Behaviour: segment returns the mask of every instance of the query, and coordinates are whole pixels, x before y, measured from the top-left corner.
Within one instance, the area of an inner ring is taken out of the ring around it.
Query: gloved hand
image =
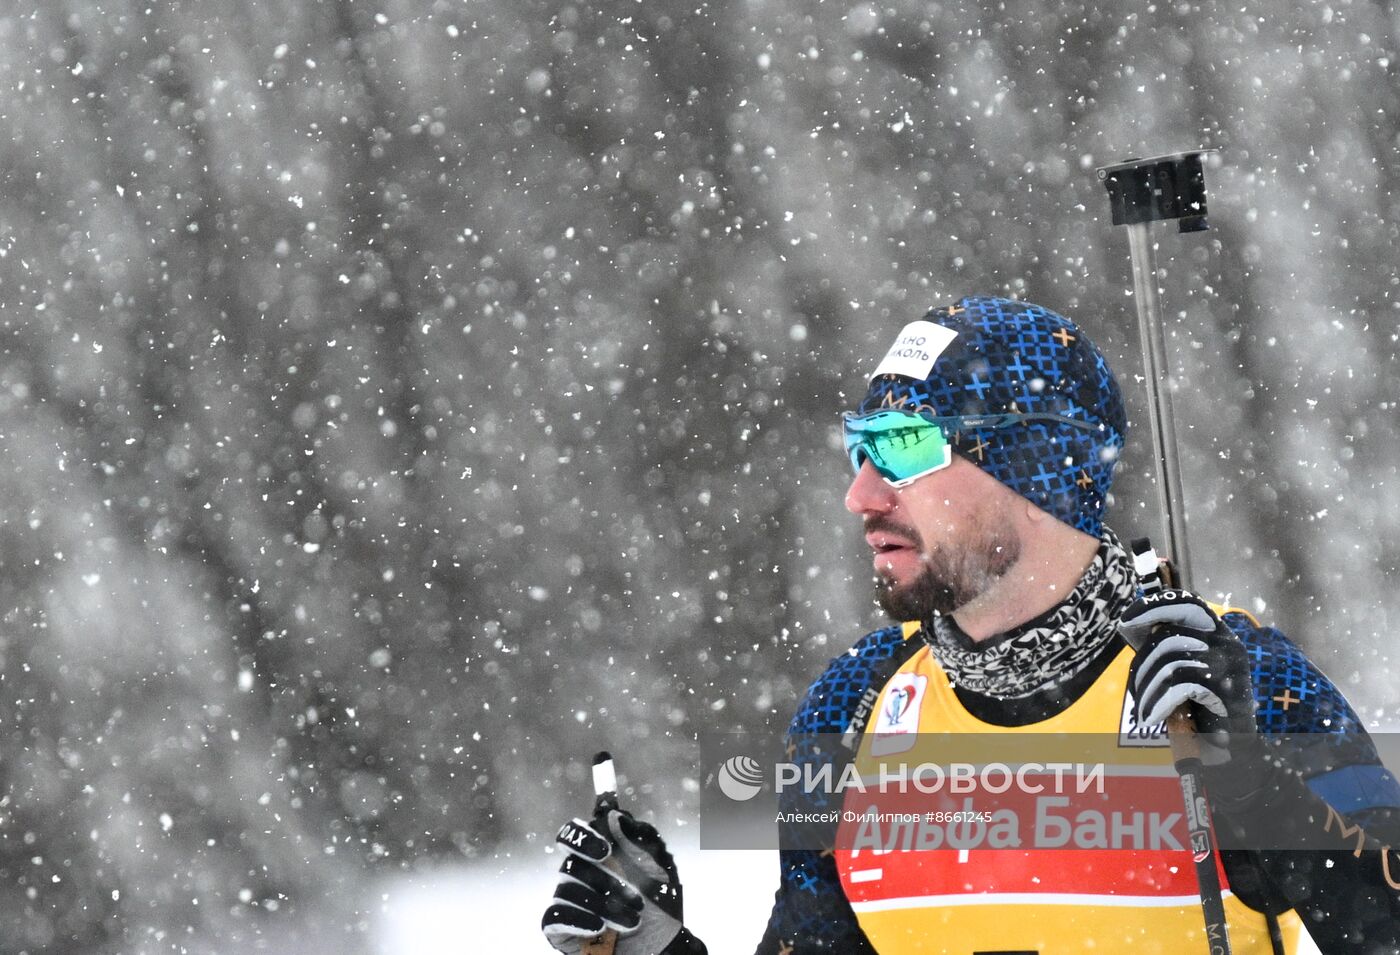
[[[542,918],[543,933],[554,948],[569,955],[580,952],[585,942],[610,928],[619,934],[614,955],[705,955],[707,948],[682,925],[682,893],[675,863],[656,829],[625,812],[614,809],[596,814],[591,822],[575,819],[561,827],[556,840],[567,850],[553,902]],[[605,864],[610,858],[622,867],[621,876]]]
[[[1254,716],[1256,706],[1248,654],[1243,644],[1200,598],[1185,590],[1173,589],[1145,596],[1129,607],[1120,623],[1120,633],[1137,651],[1128,676],[1139,725],[1152,726],[1164,720],[1183,703],[1189,704],[1201,746],[1201,758],[1208,771],[1232,761],[1260,755],[1262,748]],[[1220,783],[1208,777],[1207,786]]]

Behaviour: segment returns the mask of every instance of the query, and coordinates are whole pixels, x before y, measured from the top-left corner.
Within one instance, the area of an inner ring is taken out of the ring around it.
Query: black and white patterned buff
[[[957,627],[951,616],[942,615],[924,623],[923,632],[932,652],[956,686],[997,699],[1021,698],[1055,687],[1084,670],[1116,634],[1119,617],[1135,597],[1137,585],[1132,558],[1115,535],[1104,526],[1097,555],[1067,599],[1026,624],[976,644]]]

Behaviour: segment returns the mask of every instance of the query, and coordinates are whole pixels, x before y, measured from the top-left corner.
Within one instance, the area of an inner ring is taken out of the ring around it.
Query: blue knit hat
[[[857,413],[866,414],[887,408],[917,409],[940,417],[1010,413],[1050,413],[1077,419],[1094,427],[1081,428],[1062,422],[1029,420],[994,429],[969,429],[952,436],[953,450],[1064,523],[1093,536],[1099,537],[1107,495],[1126,432],[1126,417],[1118,385],[1102,354],[1073,322],[1041,306],[998,298],[970,297],[929,311],[921,322],[908,326],[877,370]],[[926,340],[921,349],[904,347],[913,339]]]

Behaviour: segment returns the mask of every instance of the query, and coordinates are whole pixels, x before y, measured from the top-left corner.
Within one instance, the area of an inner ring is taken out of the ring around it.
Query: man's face
[[[898,490],[886,483],[867,460],[849,487],[845,501],[849,511],[863,518],[866,541],[874,552],[873,563],[880,605],[895,621],[918,620],[953,612],[981,594],[1005,574],[1020,556],[1020,539],[1016,531],[1015,508],[1024,505],[1024,500],[963,458],[955,456],[951,465]]]

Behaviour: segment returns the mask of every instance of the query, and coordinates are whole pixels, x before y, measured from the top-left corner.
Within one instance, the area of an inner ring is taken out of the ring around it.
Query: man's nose
[[[879,474],[869,460],[865,460],[849,487],[845,497],[845,506],[851,513],[862,516],[880,513],[886,513],[892,509],[897,499],[895,491]]]

